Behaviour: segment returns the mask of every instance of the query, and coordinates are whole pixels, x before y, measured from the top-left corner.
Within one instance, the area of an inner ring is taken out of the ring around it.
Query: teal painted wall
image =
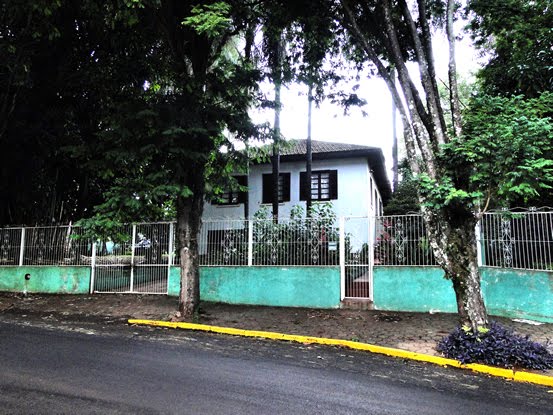
[[[172,266],[170,270],[168,281],[168,295],[171,296],[179,296],[180,290],[180,268],[177,266]]]
[[[91,268],[86,266],[70,266],[66,267],[46,266],[26,266],[22,267],[0,267],[0,291],[17,292],[21,292],[26,291],[30,293],[87,294],[90,288]],[[26,273],[30,275],[30,279],[26,282],[25,278]]]
[[[387,310],[429,312],[457,312],[454,293],[451,282],[443,278],[444,273],[440,268],[432,267],[391,267],[379,266],[374,268],[374,309]],[[553,322],[553,272],[521,270],[488,268],[481,269],[483,295],[489,314],[514,318],[522,318],[545,322]]]
[[[488,268],[482,268],[482,290],[489,314],[515,318],[522,318],[545,322],[553,323],[553,272],[506,269]]]
[[[298,307],[329,308],[337,308],[340,304],[340,267],[201,267],[200,272],[200,296],[202,300],[235,304]],[[179,269],[175,267],[171,271],[169,282],[169,295],[178,295],[180,285],[179,276]]]
[[[455,297],[451,282],[443,278],[443,270],[435,267],[395,267],[379,266],[374,268],[373,280],[374,308],[384,310],[428,312],[432,311],[439,312],[457,312]]]

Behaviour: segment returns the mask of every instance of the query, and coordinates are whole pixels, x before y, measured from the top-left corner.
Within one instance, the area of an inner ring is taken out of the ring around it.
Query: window
[[[279,202],[285,202],[290,201],[290,173],[280,173],[278,183],[278,194]],[[263,180],[262,187],[262,203],[272,203],[273,199],[273,174],[263,174],[262,178]]]
[[[237,184],[235,189],[229,189],[220,195],[218,195],[218,198],[213,200],[211,204],[220,205],[234,205],[242,203],[246,203],[248,195],[247,191],[240,191],[237,186],[248,186],[248,177],[244,175],[245,176],[233,176]]]
[[[307,200],[308,191],[311,191],[311,199],[315,201],[317,200],[324,201],[333,200],[338,198],[337,174],[337,170],[323,170],[319,171],[312,171],[311,180],[309,184],[307,182],[307,172],[300,172],[300,200]]]

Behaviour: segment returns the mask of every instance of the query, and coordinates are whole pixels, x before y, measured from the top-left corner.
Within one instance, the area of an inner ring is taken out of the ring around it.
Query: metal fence
[[[531,211],[520,213],[504,212],[486,213],[476,227],[480,266],[536,270],[553,270],[553,212],[543,212]],[[376,237],[374,251],[374,265],[411,266],[436,266],[436,261],[428,242],[428,238],[423,219],[421,215],[404,215],[400,216],[382,216],[376,218]]]
[[[347,217],[342,219],[340,228],[341,238],[344,242],[344,246],[342,250],[342,254],[344,258],[342,265],[343,284],[342,291],[345,297],[352,298],[372,298],[372,270],[374,243],[374,219],[365,217]]]
[[[175,253],[174,242],[174,225],[170,223],[143,223],[132,225],[125,225],[111,229],[101,238],[95,242],[93,254],[90,259],[93,271],[93,292],[124,292],[158,294],[166,294],[168,277]]]
[[[522,213],[496,212],[486,214],[481,222],[479,247],[481,253],[480,257],[482,265],[493,267],[539,270],[553,270],[553,212],[545,212],[531,211]]]
[[[424,223],[420,215],[359,218],[280,220],[277,224],[271,220],[212,220],[203,222],[199,238],[199,262],[201,266],[340,266],[342,271],[343,291],[347,297],[372,297],[370,283],[373,265],[411,266],[435,266],[436,262],[429,245]],[[76,226],[0,228],[0,266],[91,266],[94,292],[166,293],[169,272],[172,265],[178,264],[175,224],[165,222],[125,225],[104,231],[102,238],[94,240],[85,237],[83,229]],[[477,228],[480,264],[485,266],[537,270],[553,270],[553,212],[526,212],[522,213],[494,212],[485,215]]]
[[[0,228],[0,266],[26,266],[55,265],[59,266],[74,265],[86,265],[92,250],[92,245],[90,241],[82,238],[82,228],[70,226],[19,228]]]
[[[205,266],[322,266],[339,265],[339,233],[338,226],[334,221],[311,219],[281,220],[277,223],[271,220],[227,220],[207,221],[203,222],[199,245],[200,265]]]
[[[405,266],[433,266],[437,264],[429,244],[424,222],[423,217],[420,215],[415,215],[387,216],[381,216],[376,218],[376,236],[374,258],[374,265],[380,265]]]

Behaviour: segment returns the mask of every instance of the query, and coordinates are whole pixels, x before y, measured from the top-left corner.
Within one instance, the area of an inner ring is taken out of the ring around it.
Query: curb
[[[387,347],[345,340],[297,335],[286,334],[275,332],[249,330],[181,322],[171,322],[151,320],[129,319],[128,324],[170,328],[209,332],[247,337],[251,337],[311,344],[338,346],[401,358],[463,369],[467,369],[472,371],[519,382],[523,382],[546,386],[553,387],[553,377],[522,371],[494,367],[476,363],[464,364],[452,359],[435,356]]]

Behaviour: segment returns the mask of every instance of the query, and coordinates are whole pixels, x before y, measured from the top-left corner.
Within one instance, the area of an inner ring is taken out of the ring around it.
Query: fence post
[[[19,266],[23,266],[24,257],[25,237],[25,227],[21,228],[21,236],[19,258]]]
[[[133,292],[134,288],[134,271],[135,265],[134,267],[135,251],[136,229],[136,224],[132,224],[132,230],[131,251],[131,264],[130,285],[130,292]]]
[[[93,238],[92,240],[92,244],[91,263],[91,275],[90,290],[90,294],[94,293],[95,276],[95,272],[96,252],[96,242]]]
[[[368,217],[368,233],[369,231],[368,240],[368,255],[369,279],[369,298],[374,301],[374,264],[375,250],[376,228],[376,220],[377,216],[373,213],[372,215]]]
[[[477,223],[475,227],[475,232],[477,248],[477,261],[478,267],[482,267],[483,263],[482,247],[481,232],[481,227],[482,219],[480,219]]]
[[[173,266],[174,234],[174,225],[172,221],[170,224],[169,222],[169,234],[168,255],[168,260],[167,281],[167,295],[169,295],[169,284],[171,269],[172,264]]]
[[[248,263],[248,267],[251,267],[253,264],[253,221],[251,220],[247,220],[248,228],[248,260],[247,258]]]
[[[339,217],[339,241],[340,275],[340,300],[342,301],[345,297],[345,281],[346,277],[345,273],[346,269],[345,264],[346,266],[346,260],[345,255],[346,257],[345,242],[345,217]]]

